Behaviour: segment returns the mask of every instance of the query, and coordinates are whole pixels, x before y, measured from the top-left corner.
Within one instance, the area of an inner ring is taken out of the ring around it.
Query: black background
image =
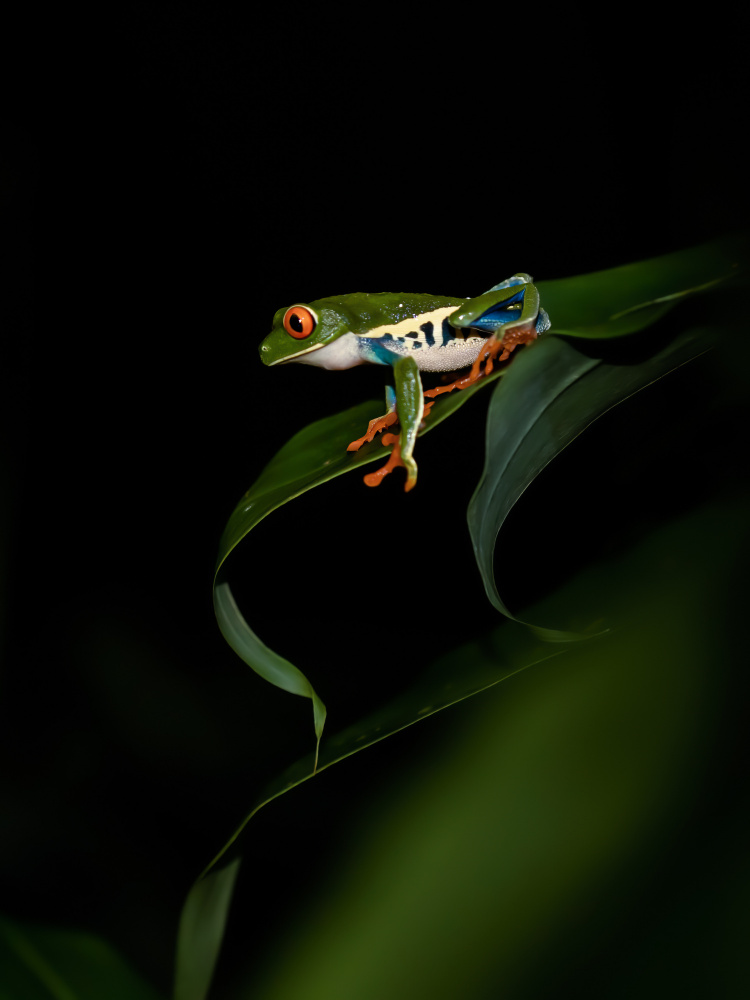
[[[176,920],[188,886],[271,776],[311,747],[310,706],[259,681],[226,647],[213,620],[210,582],[219,535],[235,503],[276,449],[306,422],[382,394],[382,375],[370,367],[335,374],[299,366],[268,372],[256,350],[281,305],[351,291],[410,290],[472,297],[519,269],[542,280],[596,270],[682,248],[742,226],[747,218],[747,183],[735,149],[736,107],[745,82],[735,62],[699,69],[692,48],[635,48],[615,58],[607,44],[525,45],[526,33],[494,48],[499,24],[434,25],[430,33],[280,12],[274,25],[241,25],[187,6],[121,18],[68,51],[65,79],[74,86],[41,163],[54,195],[37,211],[35,133],[24,121],[9,129],[5,203],[12,291],[3,362],[6,567],[2,685],[2,909],[15,916],[90,929],[112,940],[151,981],[167,990]],[[420,486],[406,498],[394,476],[375,491],[348,476],[273,514],[238,557],[237,577],[247,616],[265,641],[308,672],[329,706],[329,725],[337,730],[383,700],[429,656],[462,640],[469,616],[479,629],[495,624],[474,566],[463,514],[482,465],[484,401],[480,396],[419,445]],[[450,720],[430,721],[343,765],[340,786],[328,774],[258,815],[254,833],[272,871],[286,844],[303,838],[320,865],[337,850],[361,804]],[[615,497],[625,505],[621,469],[592,473],[583,450],[546,483],[576,529],[604,523]],[[663,401],[645,400],[636,416],[592,430],[591,453],[606,452],[614,436],[626,469],[644,462],[656,499],[678,472],[662,470],[652,428]],[[549,590],[566,571],[569,544],[556,530],[514,545],[511,519],[508,557],[519,600]],[[303,870],[290,877],[285,901],[269,890],[253,937],[259,950],[280,930],[314,875]],[[688,406],[701,380],[688,373],[674,379],[673,406]],[[238,922],[258,919],[249,903],[238,902]],[[406,554],[424,568],[417,577],[401,571]],[[526,517],[543,509],[548,494],[539,489]]]

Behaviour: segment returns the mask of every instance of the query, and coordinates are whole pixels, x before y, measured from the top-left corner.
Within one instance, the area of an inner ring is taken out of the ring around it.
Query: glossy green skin
[[[289,307],[280,308],[274,316],[272,332],[265,338],[260,347],[262,362],[269,366],[290,360],[302,350],[315,346],[322,346],[330,343],[348,332],[364,338],[373,330],[384,325],[395,324],[442,307],[452,306],[454,310],[464,305],[467,300],[416,293],[353,293],[348,295],[324,298],[308,303],[298,303],[314,311],[318,317],[318,323],[311,336],[303,341],[292,339],[282,326],[284,315]]]
[[[419,370],[454,371],[472,364],[489,336],[499,337],[512,328],[534,324],[540,316],[539,297],[529,275],[520,273],[481,296],[469,299],[414,293],[357,293],[320,299],[309,303],[298,303],[313,314],[317,324],[307,338],[295,339],[284,329],[283,320],[289,307],[279,309],[274,316],[272,332],[260,344],[261,360],[268,366],[296,362],[334,369],[343,369],[366,363],[391,365],[394,373],[395,402],[400,428],[400,455],[407,472],[407,490],[416,483],[417,469],[412,453],[425,406]]]

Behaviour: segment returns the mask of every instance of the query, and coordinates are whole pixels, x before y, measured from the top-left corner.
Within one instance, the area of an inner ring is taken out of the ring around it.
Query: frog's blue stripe
[[[471,327],[492,332],[511,320],[518,318],[519,311],[508,308],[514,304],[523,301],[525,294],[525,288],[500,304],[492,307],[479,317],[471,322]]]
[[[380,338],[370,338],[360,337],[359,341],[361,356],[371,363],[387,365],[391,365],[398,359],[399,355],[395,352],[388,349],[387,342],[391,342],[395,341],[391,334],[387,334]]]
[[[456,339],[457,335],[456,329],[452,326],[446,317],[442,322],[442,342],[441,347]]]

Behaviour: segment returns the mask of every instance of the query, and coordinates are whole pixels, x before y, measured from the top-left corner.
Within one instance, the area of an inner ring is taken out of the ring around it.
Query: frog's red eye
[[[289,308],[284,315],[283,326],[287,333],[296,339],[303,339],[309,336],[314,330],[316,323],[315,317],[310,310],[303,306],[297,305]]]

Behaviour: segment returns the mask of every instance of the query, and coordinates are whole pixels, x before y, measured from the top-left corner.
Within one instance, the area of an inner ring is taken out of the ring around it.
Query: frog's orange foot
[[[507,360],[514,349],[537,338],[535,323],[530,325],[512,330],[503,336],[500,340],[493,334],[485,343],[473,365],[468,378],[473,382],[483,375],[487,376],[492,372],[495,364]],[[483,363],[484,370],[480,371]]]
[[[397,422],[398,418],[396,411],[390,411],[381,417],[373,419],[369,423],[367,432],[364,436],[350,443],[347,447],[347,451],[358,451],[364,444],[372,441],[377,433]]]
[[[400,440],[398,435],[389,433],[383,436],[382,441],[383,445],[387,447],[389,444],[393,444],[393,449],[387,461],[382,467],[375,471],[364,476],[363,480],[366,485],[372,487],[379,485],[383,478],[389,474],[396,468],[405,465],[401,459],[400,446]],[[410,488],[407,482],[406,490]]]
[[[535,341],[538,335],[535,322],[523,327],[517,328],[508,332],[502,339],[503,346],[509,355],[517,346]]]
[[[514,348],[507,349],[502,341],[497,339],[493,334],[485,343],[473,365],[468,378],[472,381],[477,381],[480,377],[489,375],[493,370],[495,364],[505,360],[509,357],[510,351]]]

